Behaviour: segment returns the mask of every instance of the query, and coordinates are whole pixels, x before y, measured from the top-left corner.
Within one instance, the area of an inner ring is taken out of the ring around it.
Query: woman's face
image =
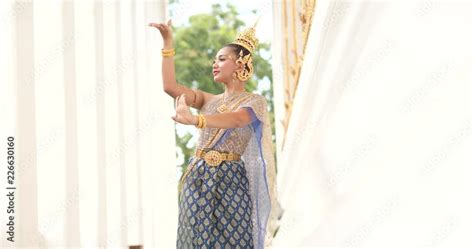
[[[232,49],[233,48],[225,47],[220,49],[217,54],[213,62],[213,71],[214,81],[222,83],[225,82],[231,82],[233,78],[232,75],[239,67],[235,62],[236,56]]]

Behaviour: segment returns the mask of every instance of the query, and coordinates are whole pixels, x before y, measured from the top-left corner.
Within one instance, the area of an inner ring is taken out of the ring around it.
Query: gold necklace
[[[218,113],[219,112],[220,113],[224,113],[229,112],[229,110],[226,104],[225,103],[225,93],[224,91],[221,102],[223,103],[217,108]],[[237,94],[235,95],[237,96],[241,96],[239,95],[243,93],[244,92],[246,91],[244,90],[245,91],[241,92]],[[233,100],[236,98],[234,97],[232,100]],[[231,96],[233,95],[232,93]]]

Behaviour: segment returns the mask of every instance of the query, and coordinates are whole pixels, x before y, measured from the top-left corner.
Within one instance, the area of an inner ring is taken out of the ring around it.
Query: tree
[[[194,15],[189,18],[189,24],[181,27],[174,27],[174,45],[177,52],[175,56],[176,78],[179,83],[211,93],[218,94],[223,91],[223,85],[219,83],[214,82],[212,76],[212,62],[219,49],[232,42],[238,32],[245,28],[245,23],[238,18],[238,13],[234,5],[228,4],[224,7],[219,4],[213,4],[210,14],[204,14]],[[269,54],[270,45],[267,43],[261,43],[253,54],[254,68],[254,76],[246,83],[246,90],[252,92],[256,90],[258,82],[266,78],[271,82],[272,80],[272,70],[270,62],[270,58],[264,58],[262,54]],[[189,132],[182,136],[176,136],[178,149],[184,154],[184,169],[195,147],[190,147],[189,142],[192,136]],[[261,93],[265,95],[270,105],[270,114],[273,121],[273,98],[272,89],[267,89]],[[171,1],[170,4],[176,3]]]

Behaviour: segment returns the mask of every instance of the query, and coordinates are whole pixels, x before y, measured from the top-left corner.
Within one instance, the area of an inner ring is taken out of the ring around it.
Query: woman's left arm
[[[206,123],[206,127],[211,128],[239,128],[244,127],[252,122],[252,117],[248,111],[244,108],[238,110],[234,112],[224,113],[219,114],[205,115]],[[185,95],[181,95],[176,98],[176,115],[172,119],[176,122],[186,125],[197,125],[198,121],[198,116],[194,115],[190,112],[189,108],[186,104]]]

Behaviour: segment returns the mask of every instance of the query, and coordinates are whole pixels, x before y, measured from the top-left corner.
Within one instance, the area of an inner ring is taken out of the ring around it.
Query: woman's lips
[[[213,71],[213,75],[216,76],[219,72],[220,71]]]

